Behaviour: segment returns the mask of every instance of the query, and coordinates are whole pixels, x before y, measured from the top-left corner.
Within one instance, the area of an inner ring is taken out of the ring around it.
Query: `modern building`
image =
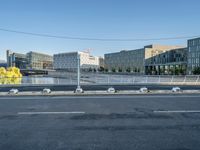
[[[7,66],[10,67],[14,66],[19,68],[22,69],[52,69],[53,67],[53,57],[49,55],[44,54],[35,52],[32,52],[32,51],[26,54],[16,53],[9,50],[8,49],[6,53],[7,55]]]
[[[144,49],[139,49],[135,50],[128,50],[130,51],[123,50],[119,52],[106,54],[104,55],[105,61],[105,69],[109,71],[110,72],[126,72],[128,70],[132,72],[144,72]]]
[[[97,70],[99,67],[99,57],[93,56],[92,56],[87,52],[70,52],[66,53],[62,53],[56,54],[53,56],[54,63],[53,64],[53,68],[56,70],[63,70],[72,71],[76,71],[78,63],[78,54],[80,57],[80,66],[82,70],[86,70],[93,69]]]
[[[7,50],[6,55],[7,53],[7,66],[10,67],[17,67],[21,69],[26,69],[27,65],[27,59],[25,54],[17,53],[10,51],[12,50]]]
[[[188,40],[188,53],[187,58],[188,56],[187,63],[187,73],[189,74],[193,74],[193,72],[196,67],[200,67],[200,38],[194,38],[196,39],[192,39]]]
[[[152,58],[158,55],[174,49],[181,48],[183,47],[178,46],[171,46],[153,45],[148,45],[143,48],[134,50],[125,50],[115,53],[106,54],[104,55],[105,61],[105,68],[110,72],[133,72],[141,74],[145,74],[147,71],[145,70],[149,64],[152,64]]]
[[[187,66],[187,48],[179,48],[177,49],[172,49],[149,58],[145,60],[145,74],[150,75],[154,74],[157,75],[170,75],[175,74],[177,75],[182,74],[186,74]]]
[[[28,64],[27,68],[32,69],[53,69],[53,57],[49,55],[36,52],[30,51],[32,52],[27,53],[26,55],[28,63]]]

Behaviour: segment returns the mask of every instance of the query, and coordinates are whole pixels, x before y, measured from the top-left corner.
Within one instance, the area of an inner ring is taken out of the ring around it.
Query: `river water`
[[[52,84],[56,85],[65,84],[76,84],[77,82],[76,78],[68,77],[70,78],[58,78],[43,76],[24,76],[21,78],[0,78],[0,85],[13,85],[17,84],[20,85],[18,84],[29,85],[40,84],[44,85],[45,84]]]
[[[57,78],[51,77],[35,76],[26,76],[22,78],[21,84],[75,84],[76,82],[76,80],[71,78]]]

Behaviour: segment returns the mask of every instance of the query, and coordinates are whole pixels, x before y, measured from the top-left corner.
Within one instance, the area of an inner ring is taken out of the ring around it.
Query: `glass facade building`
[[[27,63],[27,58],[25,54],[17,53],[13,52],[9,50],[7,50],[7,66],[10,67],[17,67],[21,69],[26,69],[27,65],[28,61]]]
[[[158,56],[161,54],[174,49],[181,48],[183,47],[178,46],[172,46],[154,45],[148,45],[141,49],[131,50],[126,51],[126,50],[121,51],[116,53],[105,54],[104,56],[105,60],[105,68],[110,72],[130,72],[142,74],[156,74],[160,71],[152,71],[155,67],[156,69],[156,63],[159,63],[155,61],[158,61]],[[151,71],[146,71],[149,69],[151,69]]]
[[[192,39],[188,40],[188,55],[187,66],[188,64],[187,69],[187,73],[189,74],[193,74],[193,72],[196,67],[200,67],[200,38],[194,38],[196,39]]]
[[[21,69],[52,69],[53,67],[53,57],[49,55],[44,54],[35,52],[32,52],[32,51],[26,54],[16,53],[9,50],[7,50],[7,66],[10,67],[17,67]]]
[[[146,60],[145,69],[145,74],[150,75],[154,74],[157,75],[171,75],[175,74],[177,75],[181,74],[184,75],[186,74],[187,66],[187,48],[180,48],[176,49],[172,49],[149,58],[149,59]]]
[[[28,63],[28,69],[53,69],[53,56],[48,55],[40,53],[34,52],[30,51],[32,52],[27,53],[26,55]]]

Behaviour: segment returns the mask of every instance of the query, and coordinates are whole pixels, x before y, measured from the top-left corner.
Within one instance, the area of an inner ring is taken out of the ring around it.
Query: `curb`
[[[103,96],[121,95],[157,95],[164,94],[169,95],[173,94],[173,95],[190,94],[200,94],[200,90],[186,90],[179,92],[173,92],[170,90],[156,90],[148,92],[144,92],[144,93],[134,90],[129,90],[125,91],[118,91],[115,93],[109,93],[106,91],[86,91],[83,93],[74,93],[74,91],[52,91],[51,93],[47,94],[45,94],[41,92],[20,92],[17,94],[8,94],[8,92],[0,92],[0,96],[99,96]]]

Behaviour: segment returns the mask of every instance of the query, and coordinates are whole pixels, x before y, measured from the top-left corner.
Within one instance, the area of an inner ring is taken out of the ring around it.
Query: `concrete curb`
[[[168,94],[178,94],[176,95],[185,94],[200,94],[200,90],[186,90],[179,92],[173,92],[170,90],[156,90],[145,93],[142,93],[138,91],[134,90],[126,90],[122,91],[118,91],[115,93],[109,93],[106,91],[86,91],[83,93],[74,93],[74,91],[52,91],[51,93],[47,94],[45,94],[41,92],[20,92],[17,94],[8,94],[8,92],[0,92],[0,96],[90,96],[95,95],[93,96],[102,95],[151,95]]]

